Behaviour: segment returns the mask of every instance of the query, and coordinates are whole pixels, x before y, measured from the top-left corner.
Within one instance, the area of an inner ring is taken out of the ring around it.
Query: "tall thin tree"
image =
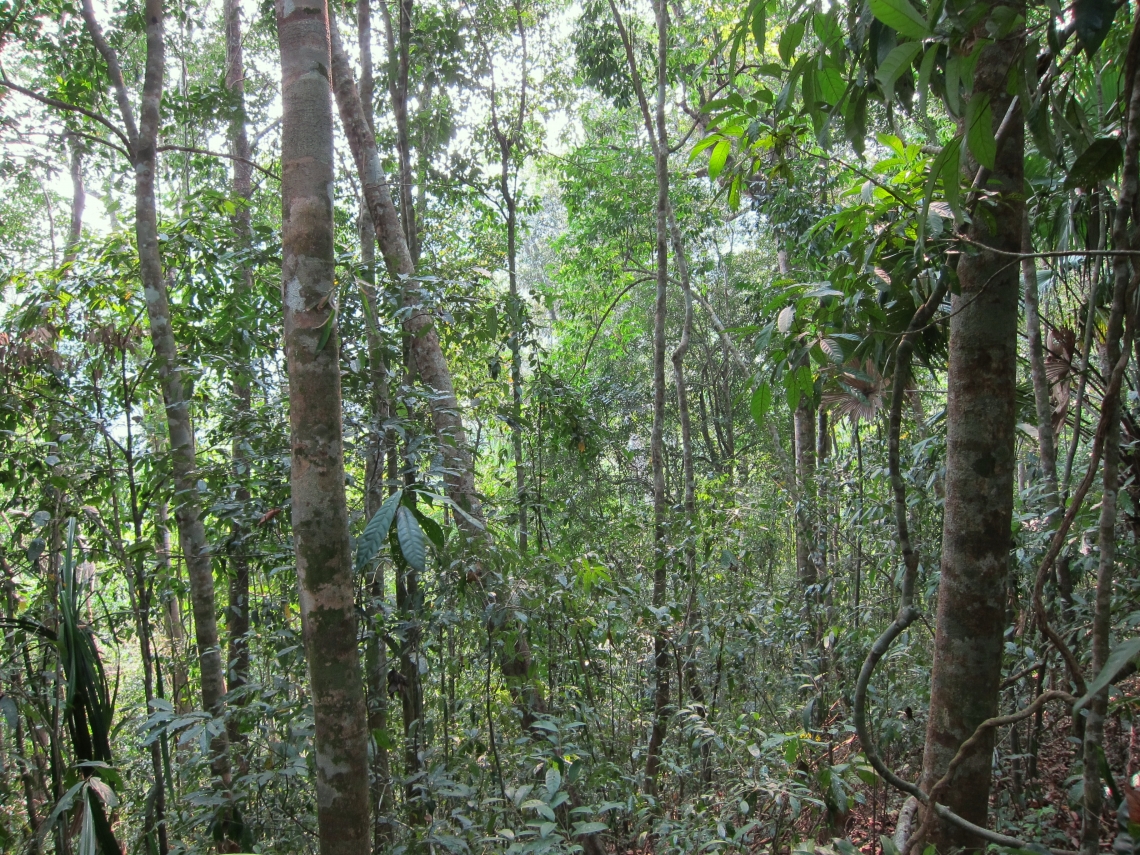
[[[285,345],[290,395],[292,525],[303,626],[315,721],[314,739],[319,839],[321,855],[358,855],[370,849],[370,834],[367,718],[357,640],[357,624],[343,457],[342,406],[334,280],[333,120],[331,112],[329,14],[324,0],[278,0],[276,10],[282,73],[282,188],[283,230],[282,283]]]

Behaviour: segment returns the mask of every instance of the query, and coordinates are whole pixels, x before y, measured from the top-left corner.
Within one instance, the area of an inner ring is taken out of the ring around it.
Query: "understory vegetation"
[[[743,4],[657,0],[190,1],[0,0],[0,851],[16,853],[726,853],[909,855],[978,851],[1130,855],[1140,823],[1136,664],[1140,655],[1140,339],[1140,8],[1126,1],[750,0]]]

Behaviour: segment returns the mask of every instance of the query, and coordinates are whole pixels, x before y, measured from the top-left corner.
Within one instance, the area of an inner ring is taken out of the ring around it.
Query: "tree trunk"
[[[1037,418],[1039,459],[1048,494],[1046,502],[1050,515],[1054,514],[1059,507],[1059,500],[1056,464],[1056,447],[1053,426],[1051,393],[1047,376],[1038,301],[1037,271],[1034,258],[1022,258],[1022,271],[1028,347]],[[1032,254],[1032,237],[1027,209],[1023,218],[1022,253]]]
[[[1098,535],[1099,555],[1091,638],[1091,675],[1098,675],[1105,666],[1110,653],[1111,613],[1116,550],[1115,535],[1119,484],[1120,442],[1120,413],[1119,395],[1105,402],[1107,423],[1103,445],[1103,486]],[[1099,765],[1109,690],[1106,686],[1092,698],[1085,724],[1083,754],[1084,801],[1081,855],[1097,855],[1104,802],[1103,782]],[[1140,73],[1135,66],[1136,56],[1131,55],[1126,67],[1134,73],[1125,90],[1128,94],[1127,135],[1120,195],[1113,223],[1112,235],[1114,248],[1126,252],[1132,249],[1130,226],[1140,182]],[[1120,357],[1126,304],[1128,300],[1132,265],[1127,256],[1117,255],[1113,261],[1114,290],[1112,305],[1106,332],[1102,368],[1105,377],[1110,377]],[[1140,28],[1138,20],[1129,53],[1135,52]]]
[[[223,712],[224,674],[216,617],[212,566],[201,511],[195,455],[195,438],[172,329],[167,283],[159,247],[155,186],[158,135],[164,71],[164,10],[161,0],[147,0],[145,9],[146,31],[146,62],[139,123],[136,127],[133,109],[115,52],[105,40],[89,0],[83,0],[82,12],[89,34],[106,63],[130,145],[135,174],[135,228],[140,270],[147,306],[150,334],[164,400],[175,489],[176,519],[189,579],[200,668],[203,709],[218,717]],[[230,782],[227,735],[223,731],[213,739],[211,768],[218,786],[228,793]]]
[[[653,483],[654,555],[653,607],[662,610],[666,597],[668,548],[666,526],[667,502],[665,481],[663,440],[665,413],[665,326],[667,317],[668,265],[668,225],[669,187],[667,130],[665,120],[665,99],[667,80],[668,12],[665,0],[655,0],[658,60],[657,75],[655,164],[657,185],[656,220],[656,291],[653,342],[653,377],[654,403],[651,448]],[[654,662],[655,682],[653,723],[646,755],[645,790],[648,795],[656,796],[661,747],[665,737],[669,700],[669,645],[662,618],[658,617],[654,637]]]
[[[815,554],[814,500],[815,492],[816,449],[816,410],[811,401],[802,397],[793,414],[795,447],[795,469],[799,495],[795,513],[796,527],[796,557],[797,577],[804,592],[809,618],[814,620],[815,587],[820,582]]]
[[[1023,207],[1023,124],[1015,114],[1011,132],[999,147],[989,186],[998,191],[992,212],[974,217],[967,236],[980,248],[977,254],[963,254],[957,267],[961,293],[954,295],[949,347],[946,485],[941,571],[929,717],[920,787],[927,792],[942,776],[961,743],[986,719],[997,713],[1003,649],[1003,621],[1013,502],[1016,359],[1019,291],[1017,269],[983,246],[1010,254],[1020,251]],[[993,730],[989,730],[982,745],[961,765],[946,795],[946,805],[963,818],[985,826],[990,788]],[[973,98],[988,98],[993,117],[1004,117],[1011,100],[1006,84],[1010,64],[1023,56],[1024,30],[984,47],[975,70]],[[978,840],[957,828],[936,820],[930,840],[941,852],[957,846],[977,850]]]
[[[364,299],[369,302],[371,319],[366,321],[371,388],[371,414],[365,476],[365,516],[370,520],[385,499],[385,453],[389,441],[394,442],[394,435],[386,438],[384,425],[390,415],[388,366],[378,327],[380,303],[376,289],[376,242],[375,231],[365,203],[361,200],[359,229],[364,278],[369,287]],[[367,621],[365,657],[367,674],[367,701],[369,734],[388,733],[387,649],[380,632],[381,606],[387,592],[383,562],[378,562],[366,587],[365,610]],[[390,816],[393,806],[388,747],[372,739],[371,800],[373,811],[373,854],[380,855],[391,845],[393,827]],[[367,126],[374,131],[373,102],[374,81],[371,48],[371,0],[357,0],[357,25],[361,70],[361,100]]]
[[[328,9],[322,0],[279,0],[276,11],[282,69],[282,154],[284,335],[290,394],[292,520],[304,638],[312,692],[319,842],[322,855],[359,855],[370,848],[367,718],[357,643],[357,629],[343,459],[339,350],[333,289],[334,254],[333,189],[333,127],[329,86],[330,53]]]
[[[226,87],[238,104],[229,131],[230,150],[234,157],[232,188],[236,201],[233,223],[240,243],[248,250],[252,242],[250,215],[252,180],[251,152],[245,125],[244,76],[240,6],[237,0],[224,0],[226,61]],[[227,682],[230,692],[248,683],[250,655],[247,637],[250,629],[249,604],[250,565],[245,541],[249,533],[244,526],[235,522],[231,527],[230,576],[227,621],[229,644]],[[238,324],[234,334],[233,349],[235,365],[232,371],[231,386],[234,398],[234,434],[232,442],[231,461],[237,485],[235,500],[244,505],[251,497],[247,484],[249,477],[249,459],[245,437],[251,409],[249,350],[243,325]],[[242,300],[253,290],[253,272],[248,264],[242,264],[235,286],[234,302],[240,317]],[[230,719],[229,740],[244,742],[236,719]]]
[[[341,120],[351,148],[379,246],[390,276],[404,287],[403,305],[409,312],[403,323],[411,358],[423,382],[432,392],[430,406],[437,440],[445,465],[447,490],[458,511],[454,516],[457,524],[478,547],[488,537],[481,502],[475,489],[474,467],[447,363],[431,315],[420,306],[415,289],[403,284],[416,270],[379,159],[373,135],[369,132],[353,76],[333,18],[331,22],[333,83]],[[529,726],[535,714],[545,712],[545,702],[532,674],[532,659],[523,628],[510,613],[505,597],[499,597],[491,607],[490,632],[498,635],[504,630],[515,639],[500,650],[500,668],[516,701],[523,709],[524,725]],[[472,567],[474,582],[483,586],[482,572]],[[489,602],[495,592],[487,591]]]
[[[78,252],[78,247],[82,234],[83,217],[86,199],[86,193],[82,168],[82,151],[79,140],[73,133],[66,134],[70,155],[70,172],[73,190],[69,231],[65,252],[64,265],[74,262]]]

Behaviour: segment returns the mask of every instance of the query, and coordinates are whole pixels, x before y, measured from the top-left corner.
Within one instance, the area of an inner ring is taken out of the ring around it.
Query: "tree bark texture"
[[[159,247],[155,190],[157,146],[164,75],[164,10],[161,0],[147,0],[145,7],[146,35],[146,62],[138,125],[116,54],[107,42],[94,15],[91,0],[83,0],[82,12],[89,34],[106,63],[129,142],[135,174],[135,228],[140,271],[146,301],[151,340],[163,394],[175,491],[175,515],[189,579],[200,668],[203,710],[220,716],[226,687],[217,625],[211,557],[202,519],[195,454],[195,437],[172,328],[167,283]],[[212,740],[212,770],[218,784],[229,790],[228,740],[224,732]]]
[[[226,62],[225,85],[238,104],[229,131],[230,150],[234,157],[232,187],[237,202],[233,222],[240,243],[248,249],[252,242],[250,207],[252,195],[252,170],[250,145],[246,131],[244,93],[244,64],[239,0],[224,0]],[[250,567],[245,542],[248,532],[244,526],[234,523],[231,533],[233,545],[230,556],[231,569],[227,615],[229,646],[227,681],[230,692],[248,682],[250,656],[247,637],[250,629],[249,604]],[[246,483],[249,477],[249,460],[244,433],[247,427],[251,406],[249,351],[242,323],[237,323],[233,337],[234,363],[231,373],[231,387],[234,398],[235,429],[232,443],[231,460],[238,487],[234,496],[239,503],[247,503],[251,497]],[[240,319],[242,299],[253,290],[253,272],[248,264],[243,264],[235,285],[235,301]],[[235,720],[230,730],[231,742],[240,738]]]
[[[368,128],[350,64],[341,44],[334,20],[331,24],[333,82],[342,124],[351,148],[379,246],[390,276],[403,288],[403,306],[409,312],[403,323],[413,363],[424,383],[432,392],[430,405],[437,441],[445,462],[447,491],[459,510],[454,516],[457,524],[476,545],[487,537],[483,509],[474,484],[474,466],[449,370],[432,317],[421,305],[413,282],[409,281],[416,269],[378,155],[374,138]],[[532,657],[523,627],[509,612],[506,597],[499,597],[489,624],[491,633],[504,635],[506,642],[499,655],[501,671],[516,702],[523,710],[524,725],[529,726],[534,714],[545,712],[545,701],[532,673]]]
[[[798,487],[798,498],[795,515],[796,527],[796,558],[797,576],[805,594],[805,601],[810,612],[816,597],[813,588],[820,582],[816,558],[814,510],[816,463],[816,409],[811,401],[802,397],[793,414],[796,480]]]
[[[654,552],[653,607],[660,610],[664,605],[667,591],[667,560],[668,546],[666,525],[667,503],[664,466],[665,372],[668,272],[668,229],[669,187],[667,129],[665,115],[668,19],[666,0],[655,0],[658,60],[657,74],[655,167],[657,184],[656,217],[656,291],[653,332],[653,384],[654,394],[651,451],[653,486]],[[666,731],[670,686],[669,640],[659,618],[654,635],[654,707],[652,728],[646,754],[645,792],[656,797],[660,762],[660,754]]]
[[[380,307],[376,285],[376,234],[366,203],[361,199],[359,230],[364,277],[369,287],[364,299],[369,303],[372,320],[367,322],[367,339],[371,388],[371,417],[367,450],[365,485],[365,516],[370,520],[385,499],[385,456],[389,441],[394,442],[394,435],[386,437],[384,425],[390,414],[388,365],[377,322]],[[388,732],[387,648],[381,636],[382,603],[386,594],[384,563],[378,562],[367,584],[365,613],[367,621],[365,656],[367,676],[368,733]],[[390,846],[393,828],[391,818],[393,793],[390,780],[390,761],[388,749],[373,739],[370,787],[373,816],[373,853],[379,855]],[[357,27],[361,70],[360,95],[366,123],[374,131],[373,103],[374,83],[371,43],[372,33],[370,0],[357,0]]]
[[[314,740],[320,853],[327,855],[358,855],[370,849],[367,719],[359,657],[343,460],[339,355],[333,288],[334,255],[333,196],[333,127],[330,93],[329,13],[323,0],[279,0],[276,9],[282,68],[282,153],[284,334],[290,394],[292,520],[305,649],[307,654],[315,721]]]
[[[954,754],[981,722],[997,714],[1002,662],[1004,613],[1013,503],[1016,357],[1019,295],[1017,266],[981,247],[976,254],[962,254],[957,271],[961,291],[953,297],[949,353],[945,512],[930,708],[920,786],[927,793],[944,774]],[[976,211],[967,236],[977,244],[1008,253],[1020,252],[1023,214],[1023,123],[1015,114],[1011,131],[999,147],[988,187],[996,192],[987,211]],[[978,825],[986,825],[993,739],[990,729],[983,744],[961,766],[944,800],[956,814]],[[1011,100],[1006,88],[1009,68],[1023,56],[1024,30],[984,47],[976,66],[972,98],[987,98],[994,117],[1004,117]],[[977,850],[979,843],[969,834],[938,821],[929,839],[941,852],[957,846]],[[978,165],[971,159],[967,166],[967,182]]]

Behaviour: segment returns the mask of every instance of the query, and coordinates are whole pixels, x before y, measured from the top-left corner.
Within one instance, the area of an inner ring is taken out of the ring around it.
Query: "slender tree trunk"
[[[1038,301],[1038,289],[1036,265],[1033,258],[1027,257],[1022,259],[1022,271],[1028,347],[1037,418],[1039,458],[1048,493],[1047,506],[1051,516],[1059,507],[1059,498],[1056,465],[1056,447],[1053,427],[1051,393],[1047,376]],[[1027,209],[1023,219],[1022,252],[1028,254],[1033,252],[1031,231]]]
[[[796,555],[797,577],[804,592],[809,618],[814,621],[815,586],[820,582],[815,555],[814,505],[816,458],[816,410],[811,401],[803,396],[793,414],[795,449],[795,469],[799,495],[796,510]]]
[[[233,222],[239,243],[248,250],[252,242],[250,211],[252,180],[251,152],[245,124],[244,68],[239,0],[224,0],[226,60],[226,87],[238,104],[229,131],[230,150],[234,157],[232,189],[237,202]],[[250,661],[248,635],[250,628],[249,605],[250,566],[245,540],[248,533],[243,525],[235,523],[231,526],[230,577],[227,616],[229,643],[227,684],[230,692],[248,683]],[[232,369],[231,384],[235,406],[231,461],[238,487],[234,498],[244,505],[251,497],[247,486],[250,463],[245,440],[251,408],[249,349],[243,324],[238,324],[233,340],[234,365]],[[234,302],[241,317],[243,299],[253,290],[253,272],[247,262],[241,266],[235,286]],[[230,719],[229,740],[244,742],[236,720]]]
[[[669,202],[668,145],[665,118],[668,18],[666,0],[655,0],[658,60],[657,75],[655,164],[657,185],[656,220],[656,291],[653,344],[653,368],[654,412],[651,439],[651,454],[653,478],[654,560],[653,606],[658,610],[664,607],[667,590],[667,506],[663,441],[665,414],[665,367],[668,276],[668,239],[667,213]],[[655,682],[653,723],[646,755],[645,792],[656,797],[661,747],[665,737],[669,700],[669,643],[659,617],[654,636],[654,664]]]
[[[371,420],[367,452],[365,486],[365,513],[370,520],[385,499],[385,454],[388,441],[394,441],[394,436],[386,438],[384,425],[390,415],[389,392],[389,373],[378,325],[381,307],[376,285],[376,244],[375,231],[366,205],[362,199],[359,224],[361,253],[368,290],[364,298],[369,303],[371,319],[366,319],[371,388]],[[380,634],[381,604],[387,594],[383,562],[378,562],[366,588],[365,614],[367,618],[366,649],[368,733],[388,733],[387,648]],[[372,739],[371,800],[373,811],[373,853],[379,855],[390,847],[393,829],[390,817],[393,806],[388,747]],[[361,100],[367,126],[374,132],[373,104],[374,82],[371,48],[372,29],[370,0],[357,0],[357,25],[361,70]]]
[[[998,191],[991,212],[974,217],[967,236],[980,247],[977,255],[963,255],[958,266],[960,293],[954,296],[950,335],[945,504],[941,572],[929,718],[920,787],[927,793],[942,776],[961,743],[986,719],[997,713],[1002,661],[1003,621],[1013,502],[1016,358],[1019,292],[1017,270],[982,246],[1013,254],[1020,251],[1023,213],[1023,124],[1015,115],[1010,134],[1001,144],[988,186]],[[984,827],[987,816],[993,735],[989,730],[984,743],[961,766],[945,797],[947,806],[964,818]],[[984,48],[975,68],[973,98],[987,98],[994,117],[1004,117],[1011,99],[1007,91],[1008,68],[1023,55],[1024,31],[1020,30]],[[937,821],[930,840],[942,852],[956,846],[976,850],[979,842],[967,833]]]
[[[79,242],[82,235],[82,229],[86,198],[86,193],[82,167],[82,151],[79,139],[74,135],[68,132],[67,139],[70,155],[70,172],[73,190],[69,231],[65,253],[64,264],[72,263],[77,256]]]
[[[134,113],[115,51],[106,42],[89,0],[83,0],[82,12],[89,34],[106,63],[130,145],[135,174],[135,228],[140,270],[147,306],[151,340],[164,400],[177,507],[176,520],[189,578],[200,668],[203,709],[216,716],[222,715],[225,681],[216,617],[212,566],[203,523],[195,456],[195,438],[172,329],[167,283],[160,254],[155,193],[157,145],[164,74],[164,10],[162,0],[145,0],[146,60],[139,124],[135,123]],[[211,768],[217,784],[229,795],[230,778],[227,737],[224,730],[213,739]]]
[[[501,188],[507,207],[507,241],[509,290],[508,297],[508,314],[511,326],[510,348],[511,352],[512,420],[511,431],[515,465],[516,495],[518,510],[518,544],[521,553],[526,554],[528,546],[527,492],[522,437],[522,368],[521,363],[522,307],[518,289],[517,270],[517,201],[510,189],[508,180],[509,148],[504,148]]]
[[[163,621],[170,646],[171,676],[171,695],[174,708],[180,715],[188,713],[192,708],[189,696],[189,679],[183,653],[184,633],[181,614],[181,605],[177,593],[172,592],[163,604]],[[171,561],[171,542],[167,507],[165,501],[159,501],[156,507],[155,538],[158,577],[170,579],[173,572]]]
[[[415,288],[405,288],[403,303],[408,313],[403,323],[411,359],[425,385],[433,392],[430,404],[437,441],[444,460],[448,493],[457,508],[455,521],[477,548],[485,542],[487,535],[481,502],[475,489],[473,463],[450,373],[431,315],[418,302]],[[366,123],[353,75],[333,19],[331,23],[333,82],[341,119],[360,176],[362,189],[376,233],[377,240],[389,274],[398,283],[415,274],[415,266],[383,172],[373,137]],[[532,659],[525,633],[506,606],[506,597],[499,597],[491,609],[490,632],[510,639],[500,652],[501,670],[515,699],[523,711],[524,725],[529,726],[535,714],[545,712],[545,700],[532,675]],[[483,586],[482,574],[474,573],[474,582]],[[486,589],[489,601],[497,593]]]
[[[339,350],[333,289],[334,254],[333,187],[333,125],[329,87],[330,53],[328,8],[322,0],[279,0],[276,11],[282,69],[282,154],[284,334],[290,393],[292,519],[304,638],[312,691],[320,855],[357,855],[370,849],[367,715],[359,656],[343,459]]]
[[[1106,664],[1110,653],[1111,611],[1116,551],[1115,535],[1119,484],[1120,444],[1120,396],[1115,396],[1104,405],[1109,408],[1103,447],[1103,487],[1099,523],[1099,556],[1091,639],[1091,675],[1099,674]],[[1138,20],[1132,38],[1127,68],[1133,72],[1133,79],[1125,83],[1128,97],[1126,146],[1120,194],[1112,228],[1113,248],[1124,251],[1132,249],[1130,227],[1140,183],[1140,71],[1135,67],[1140,25]],[[1104,804],[1103,782],[1099,766],[1108,696],[1107,686],[1095,695],[1089,705],[1085,724],[1083,757],[1084,802],[1081,855],[1097,855]],[[1128,300],[1132,266],[1127,256],[1115,256],[1113,263],[1114,288],[1112,305],[1105,337],[1102,368],[1105,377],[1110,377],[1120,357],[1126,304]]]

